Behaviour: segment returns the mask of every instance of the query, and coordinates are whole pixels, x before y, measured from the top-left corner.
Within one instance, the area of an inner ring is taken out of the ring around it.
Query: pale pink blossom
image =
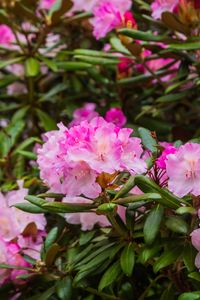
[[[4,195],[0,193],[1,208],[0,209],[0,237],[6,241],[10,241],[18,237],[26,228],[30,223],[35,223],[38,230],[44,230],[46,225],[46,220],[43,214],[33,214],[24,212],[14,207],[15,204],[20,203],[28,203],[24,198],[28,195],[28,189],[22,187],[23,182],[19,180],[19,189],[11,191]]]
[[[200,270],[200,228],[196,229],[191,233],[191,241],[193,246],[198,250],[198,254],[196,255],[195,262],[196,267]]]
[[[182,197],[190,193],[196,196],[200,195],[200,144],[192,143],[188,143],[183,145],[173,154],[169,154],[166,163],[166,171],[169,178],[168,185],[169,190],[179,197]]]
[[[37,236],[30,236],[32,235],[26,236],[21,236],[23,235],[18,236],[18,238],[17,242],[22,252],[27,255],[37,260],[41,259],[40,258],[40,254],[43,243],[43,240],[46,235],[45,231],[38,231],[37,234]]]
[[[111,122],[115,124],[115,125],[119,127],[123,127],[125,124],[127,120],[126,117],[123,112],[120,108],[111,108],[110,110],[106,112],[105,119],[107,122]]]
[[[105,0],[86,0],[88,1],[82,0],[73,0],[74,5],[73,6],[71,10],[72,11],[74,12],[79,11],[90,11],[92,12],[94,8],[98,6],[103,2],[105,2]],[[131,5],[131,0],[112,0],[112,4],[114,5],[123,13],[128,10],[130,9]]]
[[[76,109],[73,113],[73,118],[72,122],[68,125],[71,127],[72,126],[78,125],[83,121],[85,120],[90,121],[95,117],[97,117],[99,114],[95,111],[96,107],[96,104],[94,103],[85,103],[83,106],[83,107]]]
[[[4,46],[8,46],[12,44],[15,40],[14,34],[13,33],[11,29],[6,25],[2,24],[1,26],[0,24],[0,45]]]
[[[173,12],[177,5],[178,5],[179,1],[180,0],[154,0],[152,4],[151,5],[152,13],[152,17],[155,19],[160,19],[161,17],[162,13],[166,11]]]

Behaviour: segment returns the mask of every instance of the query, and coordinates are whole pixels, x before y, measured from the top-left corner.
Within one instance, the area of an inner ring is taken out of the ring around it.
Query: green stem
[[[28,77],[28,84],[29,98],[29,102],[32,103],[33,103],[34,99],[34,81],[32,77]]]
[[[111,213],[107,215],[107,217],[109,221],[112,225],[114,229],[115,229],[117,233],[125,239],[128,239],[129,237],[128,233],[124,227],[123,229],[117,221],[115,216]]]

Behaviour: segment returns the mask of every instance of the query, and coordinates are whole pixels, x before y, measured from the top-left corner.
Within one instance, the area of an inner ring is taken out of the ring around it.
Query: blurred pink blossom
[[[125,124],[127,120],[123,112],[120,108],[111,108],[110,110],[106,112],[105,119],[107,122],[111,122],[115,124],[115,125],[119,127],[123,127]]]
[[[178,5],[179,1],[180,0],[154,0],[152,4],[151,5],[152,13],[152,17],[155,19],[160,19],[161,17],[162,13],[166,11],[173,12],[177,5]]]
[[[2,24],[1,26],[0,24],[0,45],[4,46],[8,46],[14,42],[15,40],[14,34],[13,33],[11,29],[6,25]]]
[[[156,161],[157,166],[161,169],[166,169],[166,161],[168,157],[169,154],[172,154],[176,152],[177,150],[178,149],[172,146],[169,146],[167,147],[163,150],[161,155]]]
[[[182,197],[190,193],[196,196],[200,196],[200,187],[199,183],[200,179],[200,144],[192,143],[188,143],[183,145],[173,154],[169,154],[167,160],[165,161],[166,165],[166,171],[169,178],[168,185],[169,190],[179,197]]]
[[[95,117],[97,117],[99,114],[95,111],[96,107],[96,104],[94,103],[85,103],[83,106],[83,107],[76,109],[73,113],[73,118],[72,122],[68,125],[71,127],[72,126],[78,125],[83,121],[85,120],[90,121]]]

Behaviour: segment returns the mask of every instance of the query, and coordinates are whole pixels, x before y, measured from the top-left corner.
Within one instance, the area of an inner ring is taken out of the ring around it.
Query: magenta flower
[[[39,7],[42,9],[47,9],[48,10],[49,9],[55,4],[56,0],[41,0],[39,4]]]
[[[99,5],[101,6],[95,7],[95,8],[93,12],[94,13],[94,17],[91,22],[94,27],[93,33],[96,38],[97,39],[104,38],[107,34],[107,33],[118,27],[122,22],[122,20],[121,15],[119,10],[113,3],[104,1]]]
[[[187,143],[179,148],[174,154],[169,154],[166,161],[166,171],[169,178],[168,184],[169,190],[179,197],[182,197],[190,193],[196,196],[200,195],[200,145],[193,143]]]
[[[2,24],[1,26],[0,24],[0,45],[7,46],[8,46],[14,42],[15,40],[14,34],[13,33],[11,29],[6,25]]]
[[[111,108],[110,110],[106,112],[105,119],[107,122],[111,122],[115,124],[115,125],[119,127],[123,127],[125,124],[127,120],[123,112],[120,108]]]
[[[83,121],[85,120],[90,121],[95,117],[96,117],[99,115],[95,110],[96,108],[96,104],[92,103],[85,103],[83,107],[81,108],[76,109],[73,114],[73,119],[71,123],[69,124],[70,128],[72,126],[78,125]]]
[[[152,17],[155,19],[160,19],[161,17],[162,13],[166,11],[173,12],[177,5],[178,5],[179,1],[180,0],[154,0],[152,4],[151,5],[152,13]]]
[[[166,169],[166,161],[168,157],[169,154],[172,154],[176,152],[177,150],[178,149],[172,146],[167,146],[169,147],[166,147],[163,151],[161,155],[156,161],[156,165],[161,169]]]

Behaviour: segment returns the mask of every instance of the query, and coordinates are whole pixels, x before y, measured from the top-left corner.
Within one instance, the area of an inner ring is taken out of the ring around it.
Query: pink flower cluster
[[[117,171],[128,171],[132,174],[138,173],[142,173],[146,171],[146,164],[141,158],[143,151],[140,138],[130,137],[133,129],[125,128],[121,129],[112,123],[108,123],[100,116],[89,121],[83,121],[80,125],[72,127],[69,129],[62,124],[59,125],[59,130],[50,132],[46,134],[48,140],[38,152],[38,163],[40,170],[40,176],[53,192],[62,193],[68,196],[79,196],[82,194],[90,198],[95,198],[100,194],[101,188],[95,179],[103,172],[111,174]]]
[[[152,12],[152,17],[155,19],[160,19],[162,15],[162,13],[166,11],[171,12],[177,13],[178,12],[180,7],[182,6],[186,8],[187,11],[187,5],[193,5],[191,6],[195,8],[193,9],[200,9],[200,1],[198,0],[154,0],[151,6]]]
[[[94,18],[91,20],[91,24],[92,24],[94,28],[93,33],[97,40],[98,39],[105,37],[107,33],[121,26],[122,27],[125,20],[126,19],[127,19],[134,24],[136,24],[136,23],[131,13],[126,11],[129,9],[131,5],[130,1],[124,1],[124,6],[120,5],[123,3],[116,1],[103,1],[93,9]]]
[[[40,252],[43,241],[45,234],[46,218],[42,215],[32,214],[24,212],[14,207],[15,204],[22,202],[27,202],[23,199],[28,193],[28,189],[22,187],[23,182],[19,182],[19,189],[11,191],[4,195],[0,192],[0,199],[1,203],[0,210],[0,264],[7,264],[24,267],[30,266],[29,265],[20,254],[22,252],[30,256],[35,259],[40,259]],[[0,286],[10,280],[15,281],[20,274],[27,273],[23,270],[16,270],[0,269]],[[34,228],[33,232],[29,229],[32,225]]]
[[[90,121],[94,118],[99,116],[98,112],[95,111],[96,107],[96,104],[92,103],[85,103],[83,106],[83,107],[76,109],[73,114],[73,119],[69,126],[70,127],[77,125],[78,125],[83,121]],[[114,123],[115,125],[119,127],[123,127],[125,124],[127,120],[123,112],[120,108],[112,108],[106,112],[105,119],[108,122]]]

